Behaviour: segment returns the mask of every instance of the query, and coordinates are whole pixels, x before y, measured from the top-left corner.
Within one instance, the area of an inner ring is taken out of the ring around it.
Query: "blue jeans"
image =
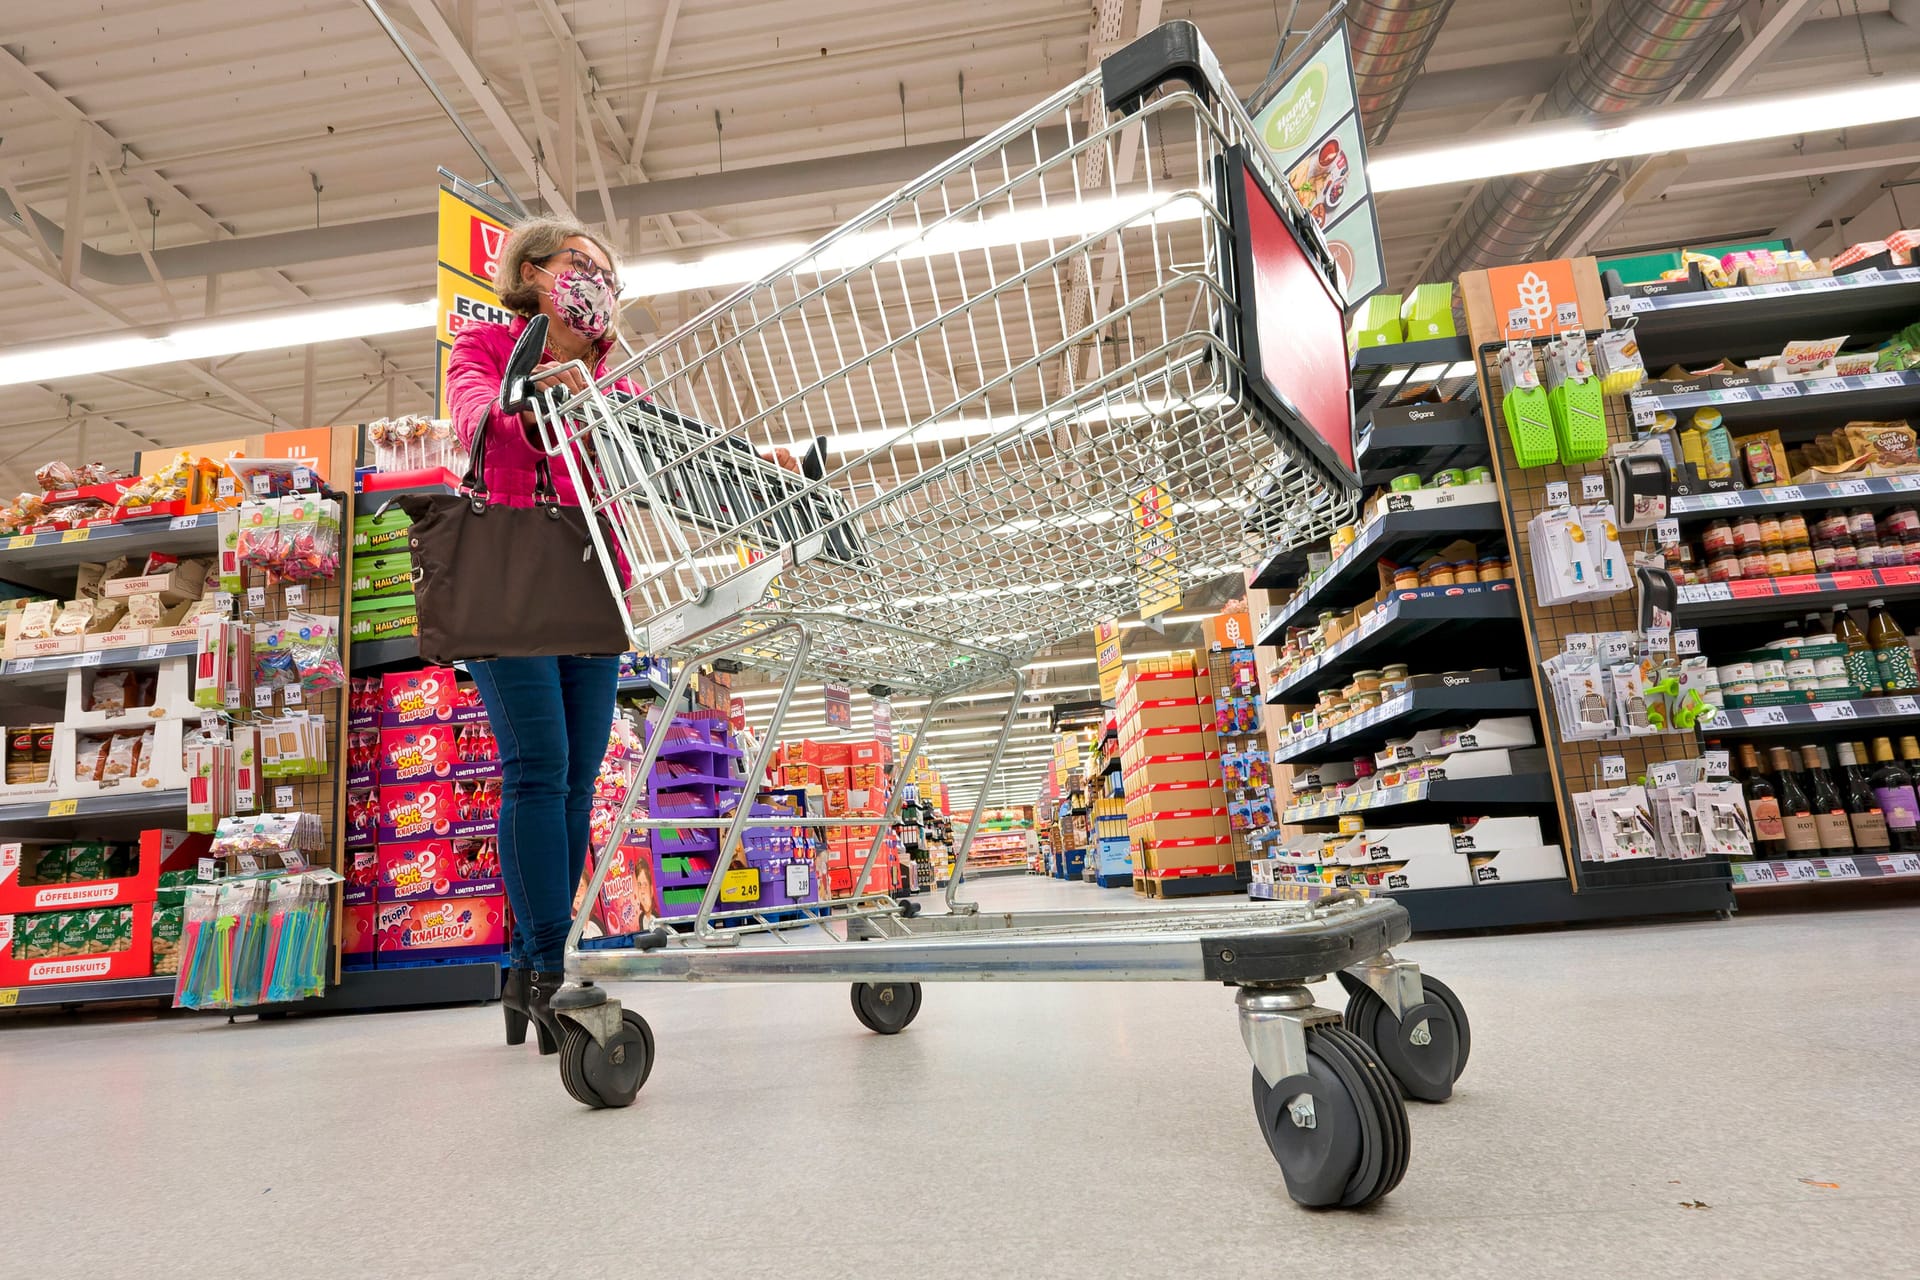
[[[618,658],[532,657],[473,661],[469,665],[499,744],[503,778],[499,828],[501,870],[514,918],[510,950],[514,967],[556,972],[562,968],[565,939],[571,925],[573,899],[583,874],[590,841],[590,821],[595,784],[610,736],[619,666]]]

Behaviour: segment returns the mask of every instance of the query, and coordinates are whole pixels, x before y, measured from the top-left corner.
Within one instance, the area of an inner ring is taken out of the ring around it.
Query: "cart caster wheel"
[[[853,1011],[863,1026],[880,1035],[894,1035],[905,1029],[916,1017],[922,1002],[921,983],[856,983],[852,985],[851,996]]]
[[[1256,1119],[1281,1170],[1291,1199],[1307,1207],[1364,1207],[1391,1193],[1405,1174],[1410,1156],[1410,1132],[1404,1105],[1382,1063],[1366,1044],[1337,1026],[1322,1024],[1307,1030],[1308,1073],[1286,1078],[1270,1089],[1256,1066],[1251,1077]]]
[[[1448,1100],[1454,1083],[1462,1074],[1470,1052],[1470,1026],[1463,1007],[1451,989],[1437,979],[1422,974],[1424,1002],[1410,1011],[1405,1019],[1396,1019],[1385,1002],[1371,989],[1356,981],[1349,986],[1350,998],[1344,1017],[1344,1027],[1372,1047],[1407,1096],[1432,1103]]]
[[[630,1105],[650,1074],[655,1052],[652,1033],[646,1021],[633,1010],[622,1010],[622,1028],[603,1047],[579,1024],[566,1020],[559,1055],[563,1086],[575,1100],[595,1109],[624,1107]]]

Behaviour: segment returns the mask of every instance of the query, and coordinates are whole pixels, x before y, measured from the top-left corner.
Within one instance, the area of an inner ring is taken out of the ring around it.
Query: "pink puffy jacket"
[[[509,325],[470,323],[457,335],[450,351],[447,375],[447,402],[454,429],[464,445],[471,449],[481,430],[492,432],[487,439],[484,481],[494,499],[510,506],[532,507],[539,451],[529,442],[518,415],[505,413],[498,408],[501,380],[515,343],[529,321],[518,317]],[[563,505],[581,506],[564,459],[553,458],[551,468],[558,496]],[[615,383],[614,388],[638,396],[641,390],[624,377]],[[596,378],[605,372],[604,352],[595,370]],[[550,353],[543,354],[543,364],[557,359]]]

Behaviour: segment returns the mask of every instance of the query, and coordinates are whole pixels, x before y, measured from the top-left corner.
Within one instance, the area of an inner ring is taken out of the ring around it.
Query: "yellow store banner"
[[[1122,631],[1119,619],[1104,619],[1095,624],[1094,630],[1100,697],[1103,702],[1113,702],[1117,696],[1117,685],[1124,666],[1122,643]]]
[[[1173,501],[1170,495],[1158,485],[1151,485],[1131,497],[1135,550],[1135,572],[1140,617],[1148,619],[1173,610],[1181,602],[1178,567],[1178,550],[1172,513]]]
[[[500,219],[445,188],[439,194],[436,328],[438,343],[438,415],[447,416],[445,389],[447,352],[461,328],[470,323],[509,323],[513,316],[500,306],[490,284],[510,231]]]

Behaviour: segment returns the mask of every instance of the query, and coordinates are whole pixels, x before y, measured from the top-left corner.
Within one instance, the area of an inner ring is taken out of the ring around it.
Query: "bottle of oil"
[[[1887,612],[1883,600],[1871,600],[1867,638],[1874,652],[1882,688],[1889,694],[1911,694],[1920,691],[1920,680],[1916,679],[1914,655],[1903,633]]]
[[[1880,692],[1882,687],[1878,661],[1872,645],[1845,605],[1837,605],[1834,609],[1834,633],[1838,641],[1846,647],[1845,662],[1849,681],[1868,695]]]

